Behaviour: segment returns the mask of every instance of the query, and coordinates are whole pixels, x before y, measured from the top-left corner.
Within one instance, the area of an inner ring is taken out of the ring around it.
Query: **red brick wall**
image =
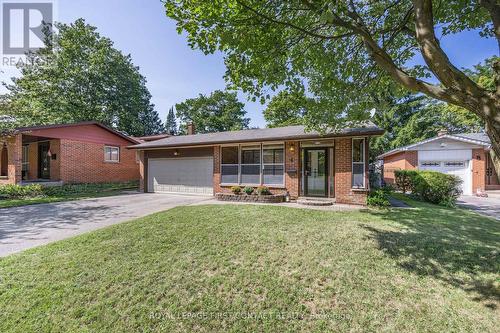
[[[300,149],[298,141],[286,141],[285,144],[285,186],[289,193],[292,198],[298,198],[300,191],[299,187],[300,183]],[[293,152],[291,150],[293,146]],[[295,172],[292,171],[295,170]]]
[[[221,180],[221,146],[214,146],[213,159],[214,164],[213,169],[214,174],[213,175],[213,181],[214,195],[217,193],[227,192],[220,186]]]
[[[337,203],[354,204],[366,205],[368,190],[352,190],[352,139],[350,138],[335,139],[335,195]],[[369,187],[368,174],[368,163],[365,163],[365,169],[367,189]],[[365,154],[368,154],[368,144],[365,147]]]
[[[385,183],[391,184],[395,184],[395,177],[394,172],[397,170],[412,170],[418,168],[418,151],[408,151],[404,152],[401,152],[388,156],[384,158],[384,179]]]
[[[478,190],[485,191],[485,187],[486,161],[486,155],[484,149],[472,149],[472,190],[474,195]]]
[[[140,176],[139,191],[143,192],[147,192],[148,191],[146,179],[147,179],[147,159],[144,151],[140,151],[139,154],[139,174]]]
[[[120,146],[120,163],[104,162],[104,144],[90,143],[62,139],[60,143],[60,153],[58,159],[60,162],[60,179],[67,183],[88,183],[111,182],[118,182],[139,180],[139,165],[136,160],[135,150],[126,149],[128,142]]]
[[[0,178],[0,184],[13,184],[17,183],[21,181],[22,173],[22,136],[19,134],[12,137],[6,137],[0,138],[0,143],[2,147],[5,142],[7,144],[8,162],[8,175],[5,179],[4,177]]]

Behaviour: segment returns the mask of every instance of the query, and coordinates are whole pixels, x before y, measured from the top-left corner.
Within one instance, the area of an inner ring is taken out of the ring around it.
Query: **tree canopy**
[[[171,135],[176,135],[178,131],[177,130],[177,125],[176,118],[174,110],[174,107],[171,107],[169,110],[165,124],[165,128],[167,133]]]
[[[150,100],[151,96],[146,86],[146,80],[132,62],[130,55],[125,55],[113,47],[113,42],[109,39],[101,36],[95,28],[85,23],[82,18],[71,24],[57,24],[53,32],[46,30],[46,46],[35,53],[29,55],[27,65],[20,67],[21,76],[13,79],[13,84],[4,84],[9,91],[2,99],[10,107],[2,109],[1,113],[14,117],[22,125],[36,125],[94,120],[123,131],[130,135],[149,135],[164,132],[164,127]]]
[[[166,14],[177,21],[178,32],[186,32],[189,45],[206,53],[223,52],[227,69],[226,78],[230,86],[240,88],[258,98],[266,98],[269,90],[287,89],[293,91],[307,90],[315,99],[317,107],[310,109],[307,124],[314,127],[324,124],[334,127],[346,119],[366,119],[375,102],[371,92],[380,92],[390,89],[394,82],[409,91],[422,94],[463,108],[479,116],[484,122],[496,153],[500,156],[500,77],[496,75],[493,88],[482,86],[465,72],[454,66],[438,40],[445,36],[467,30],[478,30],[478,38],[495,38],[500,44],[500,4],[495,0],[459,1],[430,0],[332,1],[294,0],[290,1],[232,0],[211,1],[199,0],[165,0]],[[500,73],[500,62],[496,59],[492,63],[496,74]],[[414,61],[416,54],[424,60],[423,64]]]
[[[315,102],[311,99],[306,97],[303,92],[291,93],[287,91],[282,91],[272,98],[263,114],[268,127],[276,127],[305,124],[304,118],[309,108],[308,105]]]
[[[186,133],[186,127],[188,123],[193,123],[197,133],[206,133],[246,129],[248,126],[250,119],[245,117],[246,113],[244,109],[245,105],[237,99],[237,93],[217,90],[208,95],[208,96],[201,94],[196,98],[187,99],[186,101],[176,104],[177,116],[181,120],[180,133]]]

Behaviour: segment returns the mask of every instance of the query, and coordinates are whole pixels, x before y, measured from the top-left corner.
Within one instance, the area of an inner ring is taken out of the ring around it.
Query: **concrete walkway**
[[[37,246],[60,240],[97,229],[179,206],[211,201],[213,197],[207,197],[167,194],[132,193],[123,195],[58,203],[34,205],[14,208],[0,209],[0,257],[4,256]]]

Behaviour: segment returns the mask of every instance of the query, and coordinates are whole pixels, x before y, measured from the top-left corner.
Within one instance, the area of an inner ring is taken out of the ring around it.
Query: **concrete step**
[[[330,206],[334,204],[335,203],[334,199],[328,198],[318,198],[304,197],[300,197],[297,199],[297,203],[302,205],[315,206]]]

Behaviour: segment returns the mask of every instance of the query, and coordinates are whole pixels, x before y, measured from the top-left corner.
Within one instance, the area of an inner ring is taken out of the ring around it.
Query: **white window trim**
[[[118,146],[105,145],[104,148],[104,162],[109,163],[120,163],[121,158],[120,154],[121,155],[120,147]],[[118,160],[112,160],[108,159],[106,150],[107,148],[116,149],[118,150]]]
[[[366,151],[366,139],[363,137],[353,137],[351,141],[351,188],[354,189],[366,189],[366,160],[367,156]],[[360,164],[364,165],[363,166],[363,186],[355,186],[353,185],[354,173],[354,166],[355,164],[359,165]],[[354,143],[353,145],[354,140],[362,140],[363,144],[362,143],[363,162],[354,162]]]
[[[285,171],[286,148],[285,142],[279,141],[281,142],[271,142],[249,143],[235,145],[233,144],[225,144],[220,146],[220,150],[221,180],[222,178],[222,166],[238,166],[238,172],[237,183],[227,183],[221,182],[220,185],[223,186],[249,186],[256,187],[261,185],[276,188],[285,188],[285,177],[286,169]],[[269,145],[282,145],[283,151],[283,163],[265,163],[265,165],[283,165],[283,182],[279,184],[268,184],[263,182],[263,170],[264,166],[263,159],[263,153],[264,147]],[[241,164],[241,156],[242,148],[246,147],[256,146],[259,145],[260,153],[260,164]],[[242,165],[248,166],[253,165],[260,166],[259,184],[249,183],[244,183],[241,181],[242,177],[241,169]],[[229,147],[238,147],[238,164],[222,164],[223,156],[223,149]]]
[[[22,148],[22,171],[29,171],[29,145],[23,145]]]

